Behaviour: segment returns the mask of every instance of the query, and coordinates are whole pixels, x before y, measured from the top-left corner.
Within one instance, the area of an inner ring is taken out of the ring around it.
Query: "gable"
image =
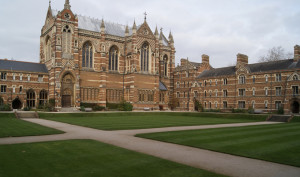
[[[137,35],[140,37],[151,39],[155,40],[155,37],[152,31],[148,25],[147,22],[144,22],[139,28],[137,31]]]

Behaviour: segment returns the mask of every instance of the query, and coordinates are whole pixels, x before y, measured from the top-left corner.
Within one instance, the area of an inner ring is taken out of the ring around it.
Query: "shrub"
[[[254,114],[254,110],[253,107],[250,106],[248,109],[248,113],[250,114]]]
[[[8,104],[4,104],[0,105],[0,111],[11,111],[11,106]]]
[[[97,105],[96,105],[92,107],[93,111],[101,111],[105,109],[105,107]]]
[[[133,105],[131,103],[127,102],[124,100],[119,104],[118,110],[123,111],[132,111],[133,107]]]
[[[3,106],[4,105],[4,101],[2,97],[0,95],[0,106]]]
[[[278,108],[277,113],[278,114],[284,114],[284,108],[282,106]]]
[[[246,113],[247,110],[243,109],[234,109],[233,107],[232,112],[233,113]]]
[[[53,107],[55,107],[55,100],[56,99],[52,98],[50,99],[49,100],[49,105]]]
[[[201,103],[196,99],[194,99],[195,109],[195,110],[200,112],[204,112],[204,109]]]
[[[118,103],[108,103],[107,102],[106,107],[110,109],[117,110],[118,109],[120,104]]]
[[[22,110],[26,111],[30,111],[31,109],[31,107],[24,107],[24,109]]]
[[[85,107],[84,106],[80,106],[80,111],[85,111]]]

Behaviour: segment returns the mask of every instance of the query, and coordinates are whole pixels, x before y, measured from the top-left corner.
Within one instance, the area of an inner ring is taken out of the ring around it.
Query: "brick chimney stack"
[[[202,63],[205,64],[209,65],[209,56],[205,54],[203,54],[202,57]]]
[[[248,64],[248,56],[243,54],[238,53],[237,56],[237,62],[236,66],[239,67],[240,66],[244,66]]]
[[[183,66],[187,64],[188,63],[188,59],[186,59],[182,58],[180,61],[180,65]]]
[[[294,48],[294,62],[298,62],[300,59],[300,46],[299,45],[295,45]]]

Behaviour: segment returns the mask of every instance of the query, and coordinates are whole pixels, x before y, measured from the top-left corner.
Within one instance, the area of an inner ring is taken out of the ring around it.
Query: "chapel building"
[[[146,107],[154,110],[159,109],[168,109],[168,102],[173,93],[173,74],[175,66],[175,54],[174,41],[171,32],[167,39],[161,29],[159,33],[157,26],[153,33],[147,23],[146,16],[143,23],[138,25],[134,22],[132,26],[122,25],[75,14],[71,9],[70,0],[66,0],[62,11],[53,10],[50,3],[48,10],[45,23],[41,30],[40,43],[40,63],[32,63],[4,60],[0,60],[1,84],[1,96],[4,100],[4,102],[11,103],[13,108],[20,109],[27,106],[32,107],[36,107],[40,104],[44,104],[51,98],[55,99],[55,107],[58,109],[65,107],[79,107],[81,103],[95,103],[105,107],[107,103],[118,103],[123,100],[132,103],[135,110],[143,109]]]

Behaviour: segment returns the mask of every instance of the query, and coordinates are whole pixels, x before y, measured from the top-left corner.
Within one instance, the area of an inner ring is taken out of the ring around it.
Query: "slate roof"
[[[280,70],[284,70],[295,69],[299,68],[300,70],[300,59],[298,62],[294,62],[294,60],[292,59],[288,59],[284,60],[274,61],[269,62],[250,64],[249,63],[246,67],[249,71],[251,73],[264,72]],[[235,66],[231,66],[231,67],[218,68],[210,70],[206,70],[201,73],[197,78],[197,79],[202,78],[215,77],[222,76],[235,75],[236,68]]]
[[[160,81],[159,82],[159,87],[160,91],[167,91],[167,89],[165,85]]]
[[[101,30],[100,28],[102,20],[101,22],[101,20],[88,17],[84,16],[78,15],[78,28],[81,29],[97,32],[100,32]],[[125,33],[126,27],[125,25],[118,24],[104,21],[105,29],[105,33],[108,34],[116,36],[125,37]],[[129,28],[129,35],[132,35],[132,30],[133,29]],[[137,27],[137,28],[138,29],[140,26]]]
[[[235,73],[235,66],[230,66],[232,67],[219,68],[208,70],[203,71],[197,78],[197,79],[201,78],[214,77],[223,76],[234,75]]]
[[[19,61],[5,60],[0,60],[0,70],[7,70],[18,71],[33,72],[44,73],[48,73],[48,71],[45,65],[45,64],[36,63],[24,62]]]

